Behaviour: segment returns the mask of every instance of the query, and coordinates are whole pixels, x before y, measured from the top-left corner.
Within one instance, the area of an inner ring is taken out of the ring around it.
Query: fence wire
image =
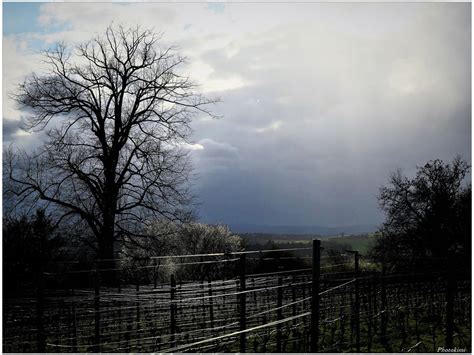
[[[312,311],[319,314],[317,345],[319,351],[332,352],[362,351],[367,352],[431,352],[444,345],[447,319],[446,294],[448,284],[440,271],[411,274],[399,273],[383,273],[366,263],[359,268],[353,253],[322,254],[320,258],[319,279],[313,281],[311,258],[306,255],[278,257],[277,252],[306,252],[312,248],[290,248],[261,252],[255,251],[227,254],[222,253],[173,256],[175,271],[182,267],[182,274],[200,276],[192,278],[178,277],[179,273],[163,278],[144,277],[140,273],[132,283],[129,279],[119,279],[118,285],[101,284],[101,273],[108,271],[125,271],[124,267],[103,270],[92,268],[57,271],[43,267],[46,287],[12,298],[4,298],[4,319],[3,352],[37,352],[40,345],[49,352],[310,352],[312,338],[316,332],[311,322]],[[471,349],[470,331],[471,303],[470,281],[459,280],[454,291],[454,337],[457,348]],[[167,257],[156,256],[131,271],[151,273],[167,266],[154,264],[158,260],[171,260]],[[272,270],[267,267],[256,269],[257,262],[277,265],[296,259],[303,261],[294,269]],[[82,286],[77,282],[78,275],[91,275],[95,279]],[[318,283],[318,304],[316,310],[312,305],[314,282]],[[203,258],[199,262],[192,258]],[[256,254],[256,258],[246,256]]]

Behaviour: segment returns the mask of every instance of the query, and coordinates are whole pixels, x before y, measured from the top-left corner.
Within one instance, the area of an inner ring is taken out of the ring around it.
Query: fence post
[[[201,280],[201,287],[200,285],[201,290],[200,294],[202,295],[202,310],[201,314],[202,326],[203,329],[206,328],[206,307],[204,286],[204,276]],[[199,306],[197,306],[197,309],[199,309]]]
[[[282,310],[282,297],[283,299],[282,276],[278,277],[278,282],[277,303],[277,321],[279,321],[283,319]],[[277,347],[276,351],[277,353],[281,353],[282,352],[281,343],[282,338],[281,329],[281,323],[277,323]]]
[[[75,290],[73,285],[72,290],[72,338],[72,350],[75,354],[77,351],[77,323],[76,316],[75,297]]]
[[[208,281],[208,288],[209,302],[209,306],[210,326],[213,330],[214,326],[214,313],[213,304],[212,289],[211,280],[209,276]]]
[[[373,292],[372,290],[373,298],[373,315],[376,316],[377,316],[377,273],[374,269],[373,273],[372,284]],[[373,326],[374,334],[377,334],[377,322],[374,317]]]
[[[43,267],[41,263],[39,268],[40,268],[38,276],[37,297],[37,350],[39,353],[44,352],[46,347],[44,327],[44,278]]]
[[[306,299],[306,285],[302,285],[301,290],[302,288],[302,299]],[[306,302],[302,302],[302,309],[303,311],[307,309]]]
[[[241,253],[240,260],[240,301],[240,331],[246,330],[246,292],[245,294],[246,288],[246,255]],[[240,352],[242,353],[246,352],[246,333],[240,333]]]
[[[381,289],[381,307],[380,311],[381,315],[381,326],[380,333],[381,345],[382,343],[387,351],[388,340],[386,336],[387,326],[388,315],[387,314],[387,308],[386,285],[386,267],[384,263],[382,265]]]
[[[293,284],[291,288],[292,292],[292,304],[293,302],[292,309],[292,316],[296,318],[297,313],[296,298],[296,288],[295,286],[296,282],[296,278],[294,274],[292,277],[292,282]],[[293,339],[293,352],[296,352],[297,348],[297,344],[296,340],[297,336],[296,335],[297,332],[296,327],[297,321],[295,318],[292,323],[293,325],[292,335]]]
[[[139,281],[137,277],[136,286],[136,324],[137,322],[136,329],[137,339],[136,344],[137,348],[137,352],[140,352],[141,344],[140,339],[141,337],[140,332],[141,334],[140,319],[140,309],[139,290],[140,286],[139,285]]]
[[[100,276],[98,268],[96,267],[94,284],[95,292],[94,302],[95,324],[94,352],[99,352],[101,351],[100,346]]]
[[[158,288],[157,287],[158,270],[157,265],[157,260],[155,259],[153,259],[153,275],[154,285],[154,289]]]
[[[174,302],[175,298],[176,286],[175,276],[171,274],[171,280],[170,297],[171,301],[170,312],[171,312],[170,317],[170,326],[171,342],[171,346],[173,349],[176,345],[175,341],[176,321],[175,317],[176,313],[175,311],[176,307],[175,303]]]
[[[454,258],[452,258],[448,250],[448,258],[447,260],[448,264],[447,268],[446,295],[446,332],[445,347],[448,349],[453,349],[454,318],[454,301],[456,289],[456,274],[453,270],[453,264]]]
[[[356,350],[359,354],[360,350],[360,303],[359,280],[359,262],[360,254],[356,251],[354,254],[354,262],[355,262],[354,266],[355,288],[355,317],[356,337]]]
[[[372,340],[372,334],[373,312],[373,303],[372,288],[372,284],[369,284],[369,282],[366,282],[365,284],[366,299],[367,303],[365,308],[366,314],[365,321],[366,319],[367,329],[367,352],[371,352]]]
[[[318,352],[319,328],[319,301],[320,299],[319,294],[320,272],[320,257],[321,241],[317,239],[313,239],[312,256],[312,286],[311,309],[311,341],[310,350],[314,353]]]
[[[127,350],[127,352],[131,352],[131,348],[130,335],[132,332],[132,321],[129,317],[127,320],[127,324],[126,328],[127,330],[125,333],[125,347]]]
[[[119,296],[118,301],[118,320],[119,318],[118,327],[118,341],[121,342],[122,338],[122,315],[121,310],[122,296],[120,295],[122,290],[121,289],[121,276],[120,269],[119,267],[117,279],[118,285],[118,292]]]

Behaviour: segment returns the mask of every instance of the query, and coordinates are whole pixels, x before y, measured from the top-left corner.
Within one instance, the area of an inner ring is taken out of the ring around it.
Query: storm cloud
[[[25,74],[39,67],[35,47],[49,45],[59,40],[82,41],[101,31],[112,21],[152,27],[163,32],[163,41],[168,44],[176,44],[189,60],[185,70],[207,96],[220,98],[220,102],[211,109],[223,118],[196,117],[193,123],[194,137],[190,148],[197,177],[192,186],[201,203],[198,213],[204,222],[286,225],[322,225],[379,224],[383,218],[377,206],[377,191],[394,169],[401,168],[408,174],[428,160],[438,158],[449,160],[459,154],[471,162],[471,12],[469,3],[360,3],[250,4],[228,3],[217,6],[197,4],[69,4],[50,3],[39,6],[36,23],[45,30],[11,34],[4,38],[10,50],[4,53],[4,72],[14,72],[3,84],[7,91]],[[21,115],[4,96],[4,141],[15,140],[14,123],[5,116],[16,118]],[[33,134],[22,139],[35,139]]]
[[[13,139],[15,139],[14,135],[19,131],[19,122],[16,120],[11,120],[4,118],[3,121],[3,141],[4,143],[8,143]]]

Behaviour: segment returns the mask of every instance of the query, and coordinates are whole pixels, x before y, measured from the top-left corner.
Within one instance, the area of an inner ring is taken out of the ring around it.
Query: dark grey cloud
[[[25,116],[21,116],[20,120],[16,119],[10,119],[4,117],[2,122],[3,128],[3,143],[4,147],[9,146],[22,149],[29,151],[36,149],[44,143],[46,139],[46,131],[36,131],[28,132],[24,130],[24,124]],[[55,124],[57,124],[58,120],[54,120]]]
[[[377,203],[378,188],[386,182],[390,173],[399,167],[409,174],[428,160],[439,158],[449,161],[458,154],[471,161],[471,92],[470,17],[465,11],[469,6],[427,6],[416,20],[390,33],[378,37],[376,28],[370,33],[336,32],[316,25],[279,27],[242,42],[238,51],[229,57],[225,48],[209,50],[201,58],[222,78],[240,76],[247,85],[238,89],[226,91],[220,94],[223,101],[215,110],[225,115],[221,121],[197,121],[195,125],[197,139],[207,138],[228,143],[240,153],[227,168],[215,171],[210,164],[197,165],[201,177],[196,189],[203,200],[201,215],[204,220],[239,223],[347,225],[352,224],[379,224],[383,218]],[[391,16],[383,9],[383,16]]]
[[[12,137],[19,131],[20,127],[19,126],[20,122],[16,120],[13,120],[5,118],[3,120],[3,141],[4,143],[8,143],[12,141],[16,137]]]
[[[238,158],[238,153],[236,148],[231,145],[227,143],[220,143],[208,138],[206,138],[201,140],[196,143],[204,148],[198,151],[199,153],[198,158],[201,160],[226,161],[232,161]]]
[[[173,43],[172,33],[184,30],[176,39],[189,57],[191,78],[199,77],[209,96],[219,96],[223,100],[212,109],[224,118],[215,121],[199,117],[193,123],[195,144],[190,146],[198,179],[194,181],[194,189],[201,202],[199,214],[207,222],[286,225],[295,224],[341,225],[360,224],[378,224],[383,218],[377,204],[377,191],[395,169],[402,168],[408,175],[428,160],[438,158],[449,160],[458,154],[471,161],[471,4],[407,3],[272,4],[272,12],[268,4],[229,4],[221,8],[226,11],[214,13],[205,6],[180,4],[180,11],[171,11],[167,41]],[[45,19],[51,22],[64,17],[76,30],[92,20],[97,30],[105,7],[109,16],[127,17],[126,11],[133,11],[133,19],[146,12],[146,23],[156,23],[154,12],[131,6],[69,7],[49,4],[44,7]],[[40,135],[16,137],[13,123],[4,121],[4,136],[18,143],[33,145],[42,140]],[[65,32],[66,38],[86,38],[91,34],[81,31]],[[19,59],[11,57],[9,69],[15,68]]]

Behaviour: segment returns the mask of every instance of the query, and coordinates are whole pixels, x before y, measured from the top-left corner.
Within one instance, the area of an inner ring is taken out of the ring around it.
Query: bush
[[[224,258],[230,258],[232,252],[243,250],[242,239],[230,231],[227,226],[196,223],[179,224],[168,221],[158,220],[146,229],[143,237],[139,239],[126,238],[123,243],[122,252],[124,256],[121,267],[125,269],[122,273],[122,279],[126,282],[147,282],[168,281],[171,273],[180,279],[204,280],[217,277],[222,278],[235,272],[232,267],[235,263],[226,262],[222,263],[209,263],[189,265],[196,262],[222,260],[223,256],[206,256],[201,254],[225,253]],[[196,255],[185,258],[175,256],[179,255]]]
[[[35,288],[39,273],[44,268],[46,263],[60,259],[62,250],[63,242],[60,237],[50,219],[46,214],[44,210],[39,209],[33,217],[29,218],[24,215],[17,218],[4,218],[3,223],[3,274],[4,290],[7,292],[23,289]]]

